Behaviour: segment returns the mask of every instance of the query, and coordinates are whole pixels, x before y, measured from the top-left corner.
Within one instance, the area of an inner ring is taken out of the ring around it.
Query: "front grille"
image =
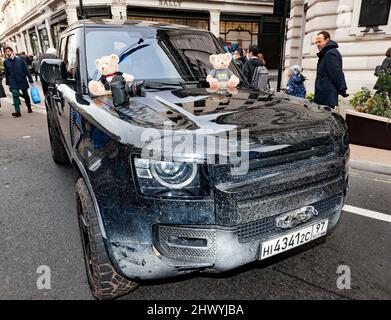
[[[188,261],[200,263],[213,263],[217,253],[216,246],[216,242],[217,232],[227,232],[237,236],[239,243],[246,243],[255,240],[260,240],[288,231],[285,229],[277,228],[275,218],[281,214],[248,223],[230,227],[225,227],[219,231],[220,226],[197,226],[157,225],[153,225],[153,231],[154,245],[163,256],[172,259],[183,262]],[[318,212],[317,219],[331,218],[340,207],[342,198],[341,194],[312,204]]]
[[[215,184],[217,189],[223,192],[230,193],[242,193],[247,198],[246,193],[255,189],[269,189],[271,185],[275,190],[277,187],[279,192],[289,190],[293,185],[298,186],[298,182],[305,179],[313,181],[327,177],[336,176],[337,172],[332,170],[328,166],[332,163],[337,163],[341,162],[339,158],[336,154],[333,145],[319,145],[281,154],[276,154],[268,156],[266,152],[263,157],[250,159],[248,165],[248,170],[243,174],[234,174],[232,168],[228,165],[214,167],[216,179]]]
[[[246,242],[259,239],[271,233],[274,234],[284,232],[286,232],[286,230],[276,227],[276,223],[275,220],[278,215],[274,216],[255,221],[245,224],[239,226],[237,234],[239,242]],[[338,195],[331,198],[312,204],[318,212],[318,218],[324,218],[328,216],[336,210],[341,203],[341,196]]]
[[[247,242],[256,239],[260,236],[273,230],[275,225],[275,219],[271,218],[266,218],[260,220],[249,223],[239,226],[238,231],[238,238],[239,242]]]
[[[158,238],[155,244],[158,250],[164,255],[170,258],[197,257],[213,258],[216,253],[216,230],[184,228],[175,226],[157,225],[157,236]],[[188,245],[181,246],[173,243],[173,239],[179,239],[189,239]],[[191,246],[192,238],[196,244],[197,239],[203,240],[206,246]]]
[[[213,176],[215,191],[216,224],[228,226],[242,225],[254,221],[258,221],[314,202],[320,198],[328,198],[336,194],[340,194],[345,189],[344,172],[345,168],[342,157],[331,137],[316,138],[293,145],[271,146],[266,145],[250,152],[248,171],[241,175],[234,174],[230,165],[218,165],[213,167]],[[266,223],[258,223],[262,227]],[[261,227],[253,227],[257,229]]]

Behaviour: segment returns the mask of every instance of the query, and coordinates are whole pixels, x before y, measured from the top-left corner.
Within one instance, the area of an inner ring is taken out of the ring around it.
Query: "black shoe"
[[[34,111],[30,108],[32,107],[28,108],[28,113],[32,113]]]
[[[12,113],[12,116],[16,118],[19,117],[21,117],[21,113],[19,112],[16,112]]]

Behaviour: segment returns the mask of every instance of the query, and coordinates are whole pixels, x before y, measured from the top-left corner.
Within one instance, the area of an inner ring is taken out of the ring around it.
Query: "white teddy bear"
[[[88,85],[89,90],[92,95],[97,96],[107,95],[111,94],[110,83],[115,74],[115,73],[119,71],[119,58],[117,54],[113,54],[109,56],[104,56],[101,58],[96,60],[95,64],[97,69],[103,75],[99,81],[91,80]],[[134,78],[132,75],[124,73],[123,76],[127,82],[133,82]]]
[[[211,91],[216,91],[219,89],[231,89],[236,88],[240,81],[238,77],[234,75],[232,71],[228,68],[232,60],[232,57],[230,53],[224,54],[210,55],[210,62],[214,68],[209,74],[206,79],[209,83]]]

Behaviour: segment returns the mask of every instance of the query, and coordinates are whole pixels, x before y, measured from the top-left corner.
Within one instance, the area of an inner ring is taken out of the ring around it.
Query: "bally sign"
[[[177,7],[181,7],[182,1],[183,0],[159,0],[159,6]]]

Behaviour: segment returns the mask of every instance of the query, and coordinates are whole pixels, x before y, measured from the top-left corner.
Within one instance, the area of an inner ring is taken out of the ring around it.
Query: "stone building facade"
[[[279,46],[281,42],[279,17],[273,16],[273,0],[201,0],[195,1],[185,0],[83,0],[87,17],[115,19],[150,20],[189,25],[197,28],[208,29],[217,36],[221,36],[232,48],[239,47],[247,48],[252,44],[256,44],[263,48],[271,69],[277,68]],[[81,13],[79,7],[79,0],[0,0],[0,46],[11,45],[17,51],[33,52],[35,54],[43,53],[49,47],[56,47],[59,33],[70,24],[81,18]]]
[[[326,30],[331,34],[333,40],[338,42],[343,59],[345,75],[350,95],[364,86],[372,88],[377,80],[374,74],[375,67],[383,62],[386,51],[391,45],[391,11],[390,11],[387,24],[378,26],[381,31],[376,32],[372,29],[368,32],[363,32],[366,27],[358,27],[363,0],[292,0],[290,18],[288,22],[288,28],[285,55],[285,67],[296,64],[302,65],[303,73],[310,79],[307,83],[307,91],[314,92],[314,83],[318,58],[316,54],[318,50],[315,44],[316,35],[319,31]],[[378,1],[379,4],[388,2],[387,1]]]

